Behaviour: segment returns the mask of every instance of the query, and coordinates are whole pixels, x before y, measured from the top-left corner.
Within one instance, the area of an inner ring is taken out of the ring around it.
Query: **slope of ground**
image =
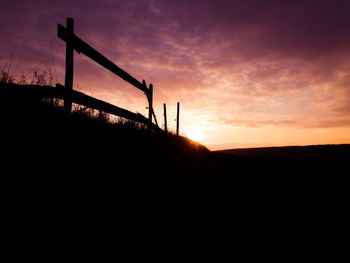
[[[127,125],[113,125],[81,113],[67,114],[59,108],[22,94],[9,92],[0,85],[1,147],[2,182],[7,203],[16,211],[16,218],[18,225],[25,224],[30,228],[39,222],[46,226],[43,230],[43,236],[63,235],[69,231],[78,231],[83,236],[92,231],[109,231],[117,225],[119,230],[128,226],[140,231],[157,226],[158,230],[165,225],[168,230],[170,225],[174,227],[175,232],[185,226],[196,226],[205,218],[214,216],[222,219],[222,213],[234,213],[238,218],[281,198],[288,188],[289,197],[294,200],[306,195],[319,196],[320,192],[325,193],[323,186],[327,185],[327,193],[331,192],[331,185],[343,183],[349,159],[334,157],[308,159],[276,158],[284,154],[250,156],[243,154],[229,154],[222,152],[210,152],[204,147],[185,138],[160,133]],[[194,221],[189,221],[190,215],[199,214]],[[211,198],[203,197],[203,193],[211,193]],[[219,202],[214,200],[225,193]],[[271,194],[272,198],[267,201],[266,196]],[[251,220],[255,217],[242,219],[242,221]],[[326,153],[334,148],[325,148]]]
[[[68,114],[64,113],[61,107],[53,107],[49,104],[40,102],[36,98],[14,92],[4,87],[0,90],[0,102],[2,148],[5,153],[4,163],[14,160],[20,164],[11,167],[14,173],[24,174],[15,170],[25,168],[27,173],[32,175],[29,182],[38,181],[33,185],[40,185],[44,182],[55,182],[55,186],[60,185],[91,184],[103,187],[120,187],[125,190],[127,186],[133,189],[137,186],[143,189],[169,190],[230,191],[238,184],[263,183],[279,183],[298,184],[326,182],[337,178],[342,174],[341,170],[349,160],[349,145],[338,146],[271,148],[210,152],[206,148],[183,137],[152,131],[133,125],[117,125],[106,122],[104,118],[93,118],[87,114],[80,113]]]

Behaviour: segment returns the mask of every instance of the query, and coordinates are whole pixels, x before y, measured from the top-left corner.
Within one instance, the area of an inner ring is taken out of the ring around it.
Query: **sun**
[[[202,132],[204,131],[198,130],[193,129],[186,133],[187,137],[194,141],[199,141],[205,138],[206,137],[204,133]]]

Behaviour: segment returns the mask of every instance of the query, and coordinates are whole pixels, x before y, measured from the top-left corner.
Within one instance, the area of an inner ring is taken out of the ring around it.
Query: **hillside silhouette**
[[[70,114],[63,111],[62,106],[52,104],[49,99],[43,100],[15,88],[19,85],[0,84],[0,98],[2,125],[3,149],[7,154],[5,158],[14,158],[22,164],[11,169],[27,167],[27,171],[47,180],[58,173],[60,180],[66,179],[72,181],[90,177],[106,186],[110,185],[137,184],[163,188],[167,186],[176,190],[193,189],[199,190],[228,189],[236,183],[289,182],[287,183],[320,182],[336,178],[340,169],[350,158],[349,145],[337,145],[298,147],[280,147],[249,149],[242,149],[211,152],[203,146],[184,137],[148,129],[141,125],[128,121],[109,122],[106,114],[93,113],[85,108],[81,108]]]
[[[316,197],[327,185],[326,192],[330,191],[332,185],[340,185],[345,181],[350,149],[349,145],[331,146],[322,146],[276,149],[235,150],[215,152],[211,152],[203,146],[184,137],[148,129],[135,123],[122,121],[115,123],[109,122],[104,114],[91,114],[88,109],[79,109],[69,115],[59,103],[41,99],[16,90],[17,85],[0,84],[2,175],[9,202],[20,215],[16,217],[20,224],[41,225],[44,237],[54,236],[60,232],[70,231],[78,229],[84,234],[87,227],[91,231],[98,231],[102,226],[109,230],[122,220],[121,225],[136,225],[140,231],[156,225],[157,227],[176,223],[189,224],[182,219],[200,212],[195,224],[204,216],[215,215],[216,211],[243,211],[256,209],[256,202],[266,203],[266,195],[273,194],[273,202],[281,198],[281,192],[288,188],[291,198],[300,197],[300,191]],[[227,195],[217,203],[213,197],[208,199],[202,196],[208,194],[216,196]]]

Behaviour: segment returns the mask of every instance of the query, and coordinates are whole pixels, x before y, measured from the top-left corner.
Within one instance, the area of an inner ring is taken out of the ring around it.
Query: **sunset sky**
[[[162,106],[166,102],[168,109],[168,125],[175,130],[176,102],[181,102],[180,132],[198,140],[210,149],[217,149],[260,146],[350,143],[350,0],[290,0],[122,0],[62,0],[58,1],[20,0],[1,0],[0,13],[0,66],[4,69],[8,68],[12,56],[10,72],[17,78],[23,74],[30,76],[34,69],[51,69],[55,82],[64,83],[65,44],[57,36],[57,23],[65,24],[66,17],[74,17],[76,34],[140,81],[145,80],[154,85],[154,107],[159,122],[163,125]],[[82,55],[75,54],[74,88],[88,94],[133,111],[147,115],[147,101],[142,93]]]

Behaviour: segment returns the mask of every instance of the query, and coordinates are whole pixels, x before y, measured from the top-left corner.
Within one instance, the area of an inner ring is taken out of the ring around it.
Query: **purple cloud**
[[[280,125],[306,127],[326,127],[349,126],[350,82],[350,2],[345,0],[320,1],[234,0],[195,0],[93,1],[42,1],[6,0],[1,3],[0,66],[8,65],[11,52],[18,67],[18,72],[28,72],[39,65],[54,66],[58,82],[64,82],[64,43],[56,38],[56,23],[64,23],[67,16],[75,17],[75,27],[77,34],[108,57],[140,80],[144,79],[155,84],[155,101],[159,104],[168,101],[181,100],[189,111],[199,111],[212,114],[211,123],[246,126]],[[119,104],[129,105],[140,111],[144,110],[142,94],[138,97],[135,92],[112,75],[81,56],[76,55],[76,84],[81,89]]]

